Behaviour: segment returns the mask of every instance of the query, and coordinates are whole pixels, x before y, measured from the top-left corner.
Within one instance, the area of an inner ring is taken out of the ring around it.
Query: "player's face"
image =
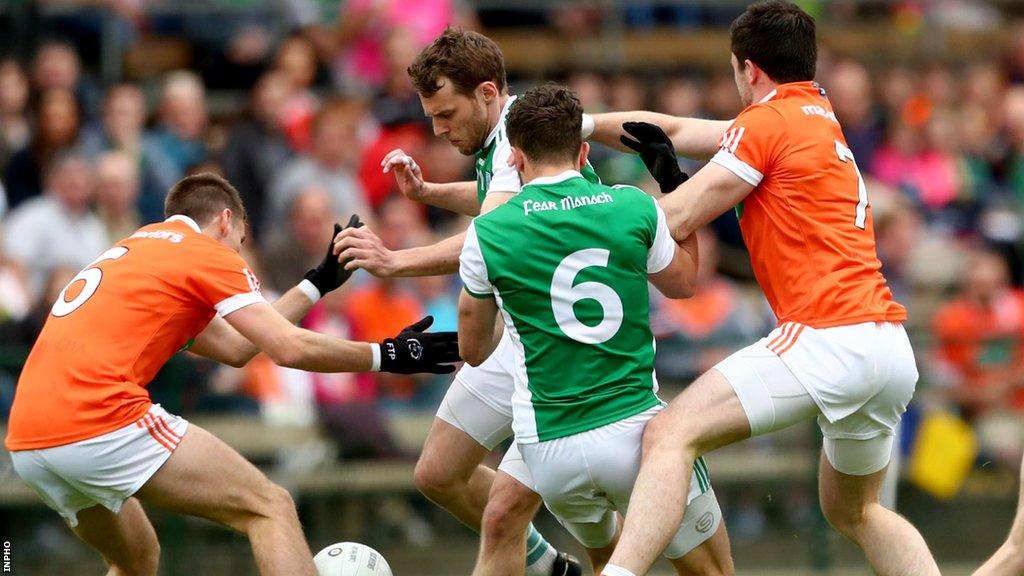
[[[425,114],[431,118],[435,135],[443,137],[463,155],[473,155],[482,147],[488,133],[486,104],[479,88],[469,95],[462,94],[456,91],[453,84],[445,78],[441,77],[442,88],[430,97],[420,96],[421,101]]]
[[[734,72],[734,78],[742,104],[745,108],[753,103],[753,89],[748,75],[748,71],[746,67],[741,67],[734,53],[731,57],[731,62]]]

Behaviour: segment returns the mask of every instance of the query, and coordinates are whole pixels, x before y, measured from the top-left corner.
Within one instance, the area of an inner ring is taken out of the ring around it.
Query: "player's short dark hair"
[[[505,92],[507,80],[503,56],[500,48],[495,42],[480,33],[448,28],[419,54],[406,70],[418,93],[427,98],[432,97],[442,86],[440,79],[444,77],[451,81],[456,92],[468,96],[482,83],[488,81],[494,82],[500,92]]]
[[[738,17],[734,20],[730,28],[731,50],[742,68],[748,59],[765,72],[770,79],[779,84],[813,80],[816,72],[817,52],[815,20],[793,3],[779,0],[769,0],[751,5]]]
[[[526,157],[535,162],[555,162],[576,161],[582,144],[581,127],[583,108],[578,98],[569,88],[554,84],[547,84],[528,90],[515,100],[506,118],[506,131],[510,145],[522,151]]]
[[[172,187],[165,200],[165,216],[182,215],[189,217],[202,227],[226,208],[231,209],[234,218],[246,219],[246,214],[239,192],[224,178],[208,171],[183,178]]]

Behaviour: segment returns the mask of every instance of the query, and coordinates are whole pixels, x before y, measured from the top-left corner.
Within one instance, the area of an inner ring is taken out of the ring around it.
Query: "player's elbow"
[[[252,357],[239,351],[234,354],[226,358],[222,359],[223,363],[234,368],[242,368],[246,366],[251,358]]]
[[[477,367],[485,361],[487,357],[478,347],[465,347],[460,343],[460,355],[466,363],[473,367]]]
[[[663,275],[652,277],[651,281],[661,294],[670,299],[684,299],[692,297],[696,291],[696,280],[695,275],[683,273],[674,273],[670,275]]]
[[[290,368],[299,368],[304,359],[303,348],[301,342],[301,338],[282,338],[273,345],[264,350],[274,363],[280,366]]]
[[[691,277],[686,277],[677,284],[673,295],[669,298],[680,299],[684,299],[692,297],[696,292],[696,279]]]
[[[459,351],[460,355],[465,362],[471,366],[476,367],[483,363],[490,354],[480,344],[481,338],[470,338],[468,335],[465,339],[461,333],[459,339]]]

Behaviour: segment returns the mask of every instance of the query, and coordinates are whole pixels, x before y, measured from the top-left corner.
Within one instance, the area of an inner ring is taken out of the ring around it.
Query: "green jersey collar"
[[[516,99],[516,95],[510,95],[501,111],[498,121],[487,137],[481,149],[486,149],[491,146],[500,131],[504,126],[506,117],[512,103]]]
[[[538,177],[523,185],[526,186],[544,186],[558,184],[574,178],[583,178],[583,176],[578,170],[567,170],[555,176]]]

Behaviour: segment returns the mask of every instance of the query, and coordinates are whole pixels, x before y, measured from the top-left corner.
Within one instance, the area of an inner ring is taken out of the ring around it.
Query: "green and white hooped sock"
[[[526,576],[550,576],[553,565],[557,555],[557,550],[547,542],[531,523],[528,529],[526,551]]]

